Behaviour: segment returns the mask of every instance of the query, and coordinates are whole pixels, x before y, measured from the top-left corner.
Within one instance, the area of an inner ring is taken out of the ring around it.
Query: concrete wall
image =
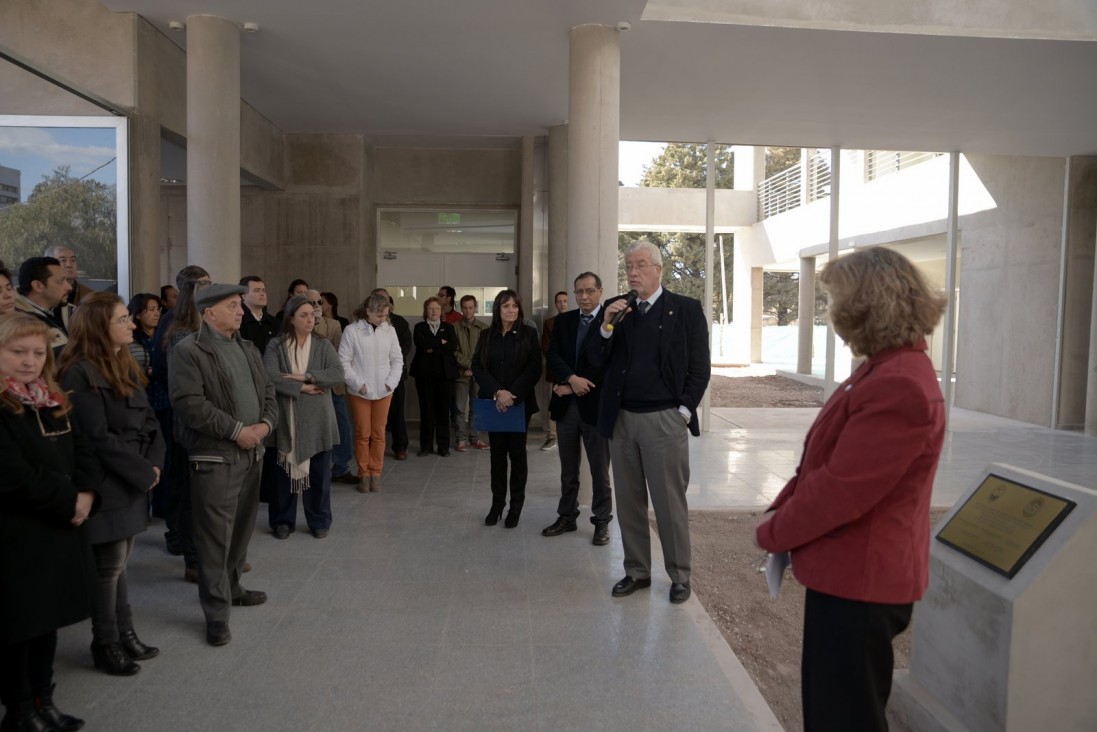
[[[1094,279],[1095,249],[1097,242],[1097,157],[1072,157],[1068,193],[1069,218],[1066,245],[1067,264],[1063,313],[1063,339],[1060,375],[1059,412],[1056,427],[1081,429],[1084,425],[1086,409],[1087,375],[1089,357]]]
[[[374,196],[377,205],[422,205],[426,204],[517,207],[521,202],[522,153],[520,149],[451,149],[382,147],[376,149],[374,174],[375,180]]]
[[[963,265],[960,292],[957,361],[955,405],[1050,427],[1054,375],[1065,160],[1060,158],[1036,158],[989,156],[968,156],[968,161],[997,206],[991,209],[960,218],[960,243]]]

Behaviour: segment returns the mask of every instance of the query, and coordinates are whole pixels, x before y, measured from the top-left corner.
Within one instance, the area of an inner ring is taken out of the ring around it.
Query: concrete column
[[[527,317],[532,317],[543,299],[535,288],[534,284],[533,249],[534,228],[535,164],[535,139],[531,136],[523,136],[522,143],[521,203],[519,222],[518,253],[518,292],[522,295]]]
[[[566,124],[549,127],[548,144],[548,258],[549,292],[555,292],[561,289],[571,292],[571,284],[578,271],[569,276],[567,265],[568,243],[567,172],[568,168],[568,128]]]
[[[130,266],[130,295],[141,292],[158,293],[161,284],[160,269],[160,219],[161,139],[159,113],[157,101],[158,67],[156,60],[156,45],[160,33],[150,24],[139,18],[137,25],[136,48],[137,55],[136,76],[137,104],[133,114],[132,147],[130,162],[132,240]]]
[[[765,147],[757,146],[741,146],[737,145],[732,147],[734,159],[734,176],[733,189],[738,190],[753,190],[764,181],[765,157]]]
[[[800,261],[798,312],[798,340],[797,373],[802,374],[812,374],[813,326],[814,305],[816,286],[816,257],[802,257]]]
[[[241,274],[240,153],[240,46],[239,29],[233,22],[210,15],[198,15],[187,18],[187,224],[188,262],[206,268],[215,282],[237,282]]]
[[[1092,290],[1090,322],[1089,359],[1088,377],[1086,388],[1085,434],[1089,436],[1097,436],[1097,285]],[[1097,283],[1097,264],[1095,265],[1093,282]]]
[[[763,358],[762,347],[762,319],[764,308],[764,270],[760,267],[752,267],[750,272],[751,280],[751,326],[750,357],[751,363],[761,363]]]
[[[570,30],[569,109],[567,168],[567,203],[568,229],[567,266],[570,279],[580,272],[588,270],[599,273],[611,293],[615,288],[618,272],[618,154],[620,114],[620,63],[619,32],[614,28],[602,25],[580,25]]]
[[[806,206],[811,201],[810,196],[811,170],[810,161],[815,149],[811,148],[801,148],[800,172],[801,178],[800,201],[802,206]]]

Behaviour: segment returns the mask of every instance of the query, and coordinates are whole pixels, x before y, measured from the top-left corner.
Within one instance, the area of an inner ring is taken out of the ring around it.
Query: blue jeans
[[[354,436],[353,427],[350,420],[346,400],[346,396],[332,393],[332,398],[337,421],[340,443],[332,448],[333,463],[331,472],[333,476],[340,476],[349,472],[351,464],[354,458]]]

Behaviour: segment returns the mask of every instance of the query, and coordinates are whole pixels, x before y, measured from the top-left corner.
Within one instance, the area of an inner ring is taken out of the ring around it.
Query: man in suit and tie
[[[608,524],[612,517],[612,500],[609,476],[609,450],[607,442],[596,430],[600,392],[597,388],[602,379],[603,369],[592,366],[586,354],[587,343],[598,337],[599,326],[597,322],[602,294],[602,280],[593,272],[584,272],[575,279],[574,290],[579,309],[557,315],[547,350],[547,368],[553,375],[552,395],[549,406],[550,417],[556,422],[561,469],[561,493],[557,521],[541,531],[543,536],[550,537],[577,530],[576,521],[579,515],[578,495],[580,480],[580,444],[585,449],[593,483],[592,515],[591,520],[595,528],[592,544],[600,546],[609,543]]]
[[[638,293],[634,313],[626,297],[613,298],[604,306],[599,336],[587,350],[592,364],[606,368],[598,417],[598,432],[609,439],[626,576],[612,588],[614,597],[623,597],[651,585],[650,533],[647,510],[649,493],[655,511],[666,570],[671,579],[670,602],[678,604],[690,598],[690,542],[686,494],[689,478],[688,434],[700,435],[696,410],[709,383],[711,369],[708,326],[700,301],[667,291],[661,287],[662,257],[658,247],[643,239],[629,246],[624,257],[629,287]],[[614,325],[614,317],[624,312],[623,318]]]

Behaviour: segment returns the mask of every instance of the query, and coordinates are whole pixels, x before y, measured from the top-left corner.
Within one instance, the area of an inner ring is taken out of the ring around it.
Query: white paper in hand
[[[765,573],[770,594],[772,598],[778,597],[779,592],[783,579],[785,570],[790,564],[790,556],[788,552],[784,552],[776,554],[770,553],[767,558]]]

